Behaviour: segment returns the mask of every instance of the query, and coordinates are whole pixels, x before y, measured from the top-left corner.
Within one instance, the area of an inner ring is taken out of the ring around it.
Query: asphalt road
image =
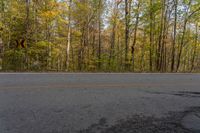
[[[200,74],[88,74],[67,74],[63,73],[53,74],[30,74],[26,73],[22,74],[6,74],[2,73],[0,76],[0,133],[200,133]]]

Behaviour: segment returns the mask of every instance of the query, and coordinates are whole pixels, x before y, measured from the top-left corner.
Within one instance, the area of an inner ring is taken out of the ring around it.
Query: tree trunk
[[[153,0],[150,0],[150,40],[149,53],[149,57],[150,61],[149,62],[149,68],[151,73],[152,71],[152,65],[153,67],[152,58],[152,48],[154,44],[152,43],[154,43],[154,39],[153,26],[153,17],[154,19],[153,15],[154,17],[153,8]]]
[[[114,47],[115,49],[115,44],[116,40],[115,42],[116,36],[116,27],[118,12],[118,4],[116,1],[115,6],[113,12],[112,19],[113,23],[112,27],[112,31],[111,35],[112,33],[111,38],[110,50],[109,61],[109,68],[111,66],[111,62],[113,62],[114,58],[114,54],[115,52]]]
[[[163,0],[162,3],[161,19],[160,30],[158,43],[157,54],[157,64],[156,65],[157,71],[160,71],[161,68],[159,67],[161,67],[162,55],[163,39],[164,30],[164,26],[165,12],[165,0]]]
[[[175,52],[176,40],[176,36],[177,22],[177,10],[178,0],[174,0],[174,9],[175,7],[174,12],[175,12],[174,21],[174,26],[173,31],[174,29],[173,34],[173,39],[172,48],[171,63],[171,72],[175,71],[174,70],[175,58]]]
[[[70,54],[71,40],[71,8],[72,0],[69,0],[69,4],[68,17],[68,29],[67,42],[66,57],[66,70],[69,71],[69,65],[70,61],[69,60]]]
[[[3,37],[3,32],[0,32],[1,33],[0,36],[0,70],[4,69],[3,68],[3,64],[4,60],[3,61],[4,49],[4,45],[2,35]],[[4,4],[2,0],[1,2],[1,8],[0,21],[1,22],[3,23],[4,15]],[[2,30],[1,28],[0,30]]]
[[[139,21],[139,15],[140,3],[138,3],[137,8],[136,20],[134,30],[134,34],[132,48],[132,53],[131,51],[132,55],[132,65],[133,69],[132,67],[134,73],[135,69],[135,48],[137,37],[137,33]]]
[[[194,68],[194,64],[197,51],[198,39],[198,24],[196,24],[196,33],[195,44],[192,57],[191,66],[191,70],[190,71],[192,72]]]
[[[186,12],[184,23],[183,27],[183,31],[180,44],[179,51],[177,59],[177,62],[176,73],[179,69],[181,60],[182,50],[183,52],[183,47],[185,43],[184,40],[185,42],[185,37],[187,24],[188,20],[188,14],[190,6],[192,1],[190,0],[188,6],[189,6]]]
[[[99,0],[99,5],[98,18],[98,69],[102,68],[101,67],[101,9],[102,5],[101,7],[102,2],[103,1]]]
[[[129,0],[125,0],[125,70],[127,70],[128,66],[128,55],[129,41],[129,31],[130,17],[130,13],[128,7],[129,9]]]
[[[29,27],[29,23],[30,9],[30,0],[26,0],[26,14],[25,27],[25,31],[26,29],[25,34],[25,38],[27,46],[26,45],[25,56],[26,69],[28,70],[29,68],[29,63],[28,50],[27,52],[29,45],[29,32],[28,34]]]

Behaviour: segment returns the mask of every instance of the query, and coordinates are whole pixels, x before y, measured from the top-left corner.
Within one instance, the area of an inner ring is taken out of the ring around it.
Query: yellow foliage
[[[56,17],[60,14],[60,11],[56,10],[51,10],[53,11],[47,11],[43,12],[39,15],[41,15],[41,17],[49,19],[52,19]]]

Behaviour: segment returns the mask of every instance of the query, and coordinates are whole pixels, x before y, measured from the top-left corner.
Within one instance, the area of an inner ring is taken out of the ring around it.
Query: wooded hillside
[[[200,72],[200,0],[0,0],[0,69],[3,71],[78,71],[104,71],[123,72],[127,71],[136,72]]]

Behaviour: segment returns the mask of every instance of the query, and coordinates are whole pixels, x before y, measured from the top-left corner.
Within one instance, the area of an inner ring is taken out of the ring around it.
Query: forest
[[[200,0],[0,0],[0,71],[54,71],[77,72],[200,72]]]

